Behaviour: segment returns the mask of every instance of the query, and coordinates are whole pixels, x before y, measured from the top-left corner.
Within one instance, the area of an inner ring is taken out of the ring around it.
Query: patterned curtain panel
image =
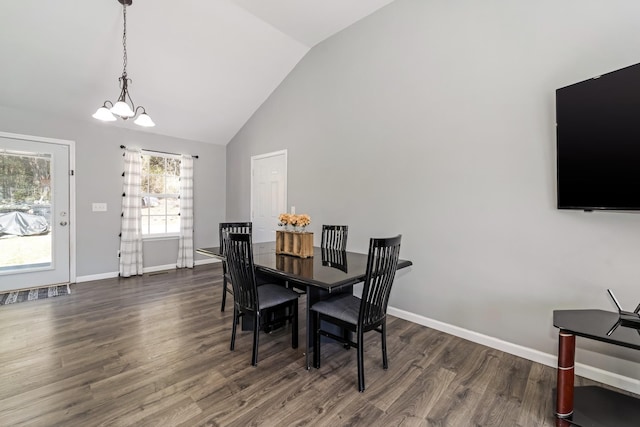
[[[181,156],[180,185],[180,232],[178,253],[177,268],[193,268],[194,264],[193,224],[194,226],[193,213],[193,160],[192,156],[186,155]]]
[[[142,237],[141,220],[141,171],[142,159],[140,150],[126,148],[124,155],[124,177],[122,207],[120,248],[119,273],[121,277],[129,277],[133,275],[143,275],[143,267]]]

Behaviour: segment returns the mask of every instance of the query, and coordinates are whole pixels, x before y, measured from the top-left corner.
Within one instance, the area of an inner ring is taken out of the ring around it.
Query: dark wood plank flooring
[[[391,316],[388,326],[389,371],[382,370],[379,334],[367,334],[365,354],[366,392],[357,393],[356,352],[334,343],[323,344],[322,369],[304,370],[304,344],[295,350],[290,347],[290,333],[285,329],[261,335],[258,367],[250,366],[251,332],[239,332],[234,353],[229,351],[233,303],[221,314],[221,270],[219,265],[204,265],[191,270],[180,270],[126,279],[109,279],[72,285],[73,295],[0,307],[0,426],[290,426],[295,425],[334,426],[554,426],[552,395],[556,370]],[[300,344],[304,343],[304,297],[300,302]],[[580,378],[577,383],[591,383]]]

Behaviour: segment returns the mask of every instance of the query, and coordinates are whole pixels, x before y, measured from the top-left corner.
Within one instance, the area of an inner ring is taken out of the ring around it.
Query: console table
[[[640,422],[640,400],[633,397],[595,386],[574,387],[575,340],[576,336],[634,349],[640,350],[640,333],[638,329],[620,326],[611,332],[612,327],[619,321],[619,314],[602,310],[554,310],[553,315],[553,325],[559,329],[559,342],[556,399],[556,427],[565,427],[573,425],[584,427],[627,427],[638,426]]]

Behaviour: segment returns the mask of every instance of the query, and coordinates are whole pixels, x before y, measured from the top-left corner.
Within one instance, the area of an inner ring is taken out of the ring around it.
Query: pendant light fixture
[[[129,93],[128,86],[132,81],[128,77],[126,67],[127,67],[126,26],[126,8],[132,4],[132,0],[116,0],[123,5],[123,21],[124,21],[122,42],[123,46],[123,69],[121,77],[118,79],[121,90],[120,94],[115,104],[108,100],[93,114],[94,118],[104,121],[116,121],[118,117],[125,120],[138,116],[133,123],[145,127],[153,127],[155,124],[147,113],[144,107],[140,106],[136,107]],[[138,115],[139,109],[142,112]]]

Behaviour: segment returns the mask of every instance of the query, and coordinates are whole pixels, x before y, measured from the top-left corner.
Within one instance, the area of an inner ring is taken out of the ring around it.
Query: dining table
[[[310,352],[313,346],[313,331],[315,327],[313,316],[310,315],[310,307],[317,302],[337,293],[353,293],[353,286],[364,281],[366,273],[368,254],[364,253],[323,248],[314,246],[312,256],[306,258],[276,253],[276,242],[253,243],[253,256],[256,275],[261,281],[265,280],[278,283],[304,291],[306,298],[306,340],[305,362],[306,370],[310,369]],[[224,260],[220,247],[203,247],[195,250],[199,254]],[[399,259],[397,269],[407,268],[414,264],[409,260]]]

